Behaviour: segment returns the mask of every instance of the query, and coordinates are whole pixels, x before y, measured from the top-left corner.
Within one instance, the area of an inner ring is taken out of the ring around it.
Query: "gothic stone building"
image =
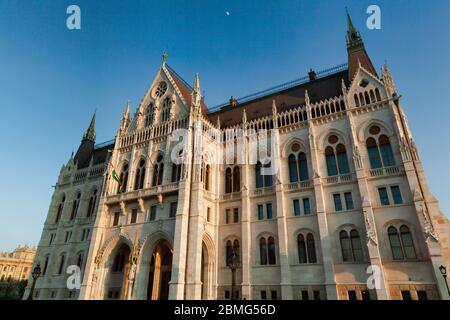
[[[448,266],[450,259],[450,230],[449,223],[427,185],[419,155],[390,72],[385,65],[378,75],[357,32],[348,16],[347,43],[348,63],[322,72],[310,71],[309,76],[242,99],[234,99],[219,108],[208,109],[203,102],[198,75],[192,88],[166,63],[166,57],[132,117],[128,102],[113,142],[95,146],[94,117],[76,153],[61,169],[34,263],[40,263],[43,275],[37,281],[35,297],[39,299],[224,299],[233,298],[255,299],[449,299],[446,286],[439,270],[440,265]],[[67,266],[79,265],[82,279],[80,289],[67,288]],[[235,267],[235,285],[233,291],[231,266]]]

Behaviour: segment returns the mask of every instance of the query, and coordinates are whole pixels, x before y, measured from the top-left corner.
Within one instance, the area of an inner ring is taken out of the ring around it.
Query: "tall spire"
[[[128,100],[127,103],[126,107],[121,119],[121,129],[125,129],[128,125],[129,120],[130,108],[130,100]]]
[[[95,142],[95,126],[96,116],[96,112],[94,112],[94,114],[92,118],[89,126],[85,133],[83,135],[83,140],[89,140]]]
[[[356,29],[353,24],[349,13],[347,7],[345,7],[347,19],[347,47],[350,48],[354,48],[363,45],[363,42],[361,37],[359,33]]]
[[[194,85],[192,93],[192,102],[194,106],[200,106],[202,95],[200,85],[199,75],[200,74],[196,73],[195,78]]]
[[[359,68],[363,68],[374,76],[378,77],[374,67],[365,49],[363,41],[360,34],[354,26],[352,20],[346,6],[347,29],[346,42],[347,46],[348,58],[348,64],[349,80],[352,81],[354,76]]]

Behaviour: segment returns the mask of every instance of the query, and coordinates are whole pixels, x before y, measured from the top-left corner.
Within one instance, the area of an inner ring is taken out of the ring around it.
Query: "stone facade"
[[[36,253],[36,249],[32,247],[24,246],[18,246],[14,251],[10,252],[4,252],[0,253],[0,281],[19,280],[27,280],[29,276],[31,271],[31,267]]]
[[[449,299],[448,293],[438,267],[449,265],[450,225],[427,186],[420,158],[390,72],[385,65],[379,77],[349,17],[347,40],[348,64],[319,73],[310,72],[308,77],[245,99],[233,99],[221,108],[209,109],[203,103],[198,75],[192,89],[166,62],[166,57],[132,117],[129,102],[121,119],[114,143],[94,146],[94,117],[76,155],[62,168],[39,245],[36,262],[46,266],[46,274],[37,281],[37,298],[122,299],[221,299],[231,297],[230,253],[237,253],[235,296],[249,299]],[[72,264],[81,266],[82,289],[70,291],[66,286],[66,267]],[[376,288],[371,287],[370,276],[374,272]],[[270,164],[262,161],[265,156],[270,156]],[[264,173],[268,167],[276,170]]]

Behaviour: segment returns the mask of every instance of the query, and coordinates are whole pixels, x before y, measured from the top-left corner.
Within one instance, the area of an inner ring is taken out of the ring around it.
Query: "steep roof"
[[[170,75],[173,79],[177,87],[181,93],[189,108],[191,106],[192,102],[192,94],[191,94],[193,89],[186,81],[167,64],[165,64],[166,69],[169,73]],[[203,100],[202,99],[201,104],[202,111],[205,115],[207,113],[208,109],[205,104]]]
[[[221,127],[229,127],[242,122],[243,109],[246,110],[247,121],[261,117],[272,113],[272,102],[274,99],[279,113],[293,108],[305,104],[305,90],[308,90],[308,94],[312,103],[329,98],[337,97],[342,94],[341,82],[344,80],[345,84],[349,85],[348,70],[345,64],[334,68],[317,73],[317,78],[311,80],[307,77],[301,78],[262,92],[242,99],[237,99],[238,104],[234,107],[230,104],[226,104],[216,111],[210,112],[208,116],[211,122],[216,123],[218,115],[220,118]]]

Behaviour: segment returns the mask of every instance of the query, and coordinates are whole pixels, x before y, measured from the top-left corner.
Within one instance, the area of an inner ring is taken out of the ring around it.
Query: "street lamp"
[[[232,273],[232,277],[231,296],[231,300],[234,300],[238,298],[235,296],[236,276],[236,270],[238,266],[238,255],[234,247],[231,251],[230,258],[229,256],[228,267],[231,269]]]
[[[40,277],[41,273],[41,271],[40,264],[38,263],[33,270],[31,274],[33,279],[33,281],[30,290],[29,295],[27,300],[33,300],[33,295],[35,287],[36,282],[38,277]]]
[[[447,280],[447,270],[445,266],[441,265],[440,267],[439,265],[439,269],[444,279],[444,281],[446,285],[449,296],[450,296],[450,291]]]

